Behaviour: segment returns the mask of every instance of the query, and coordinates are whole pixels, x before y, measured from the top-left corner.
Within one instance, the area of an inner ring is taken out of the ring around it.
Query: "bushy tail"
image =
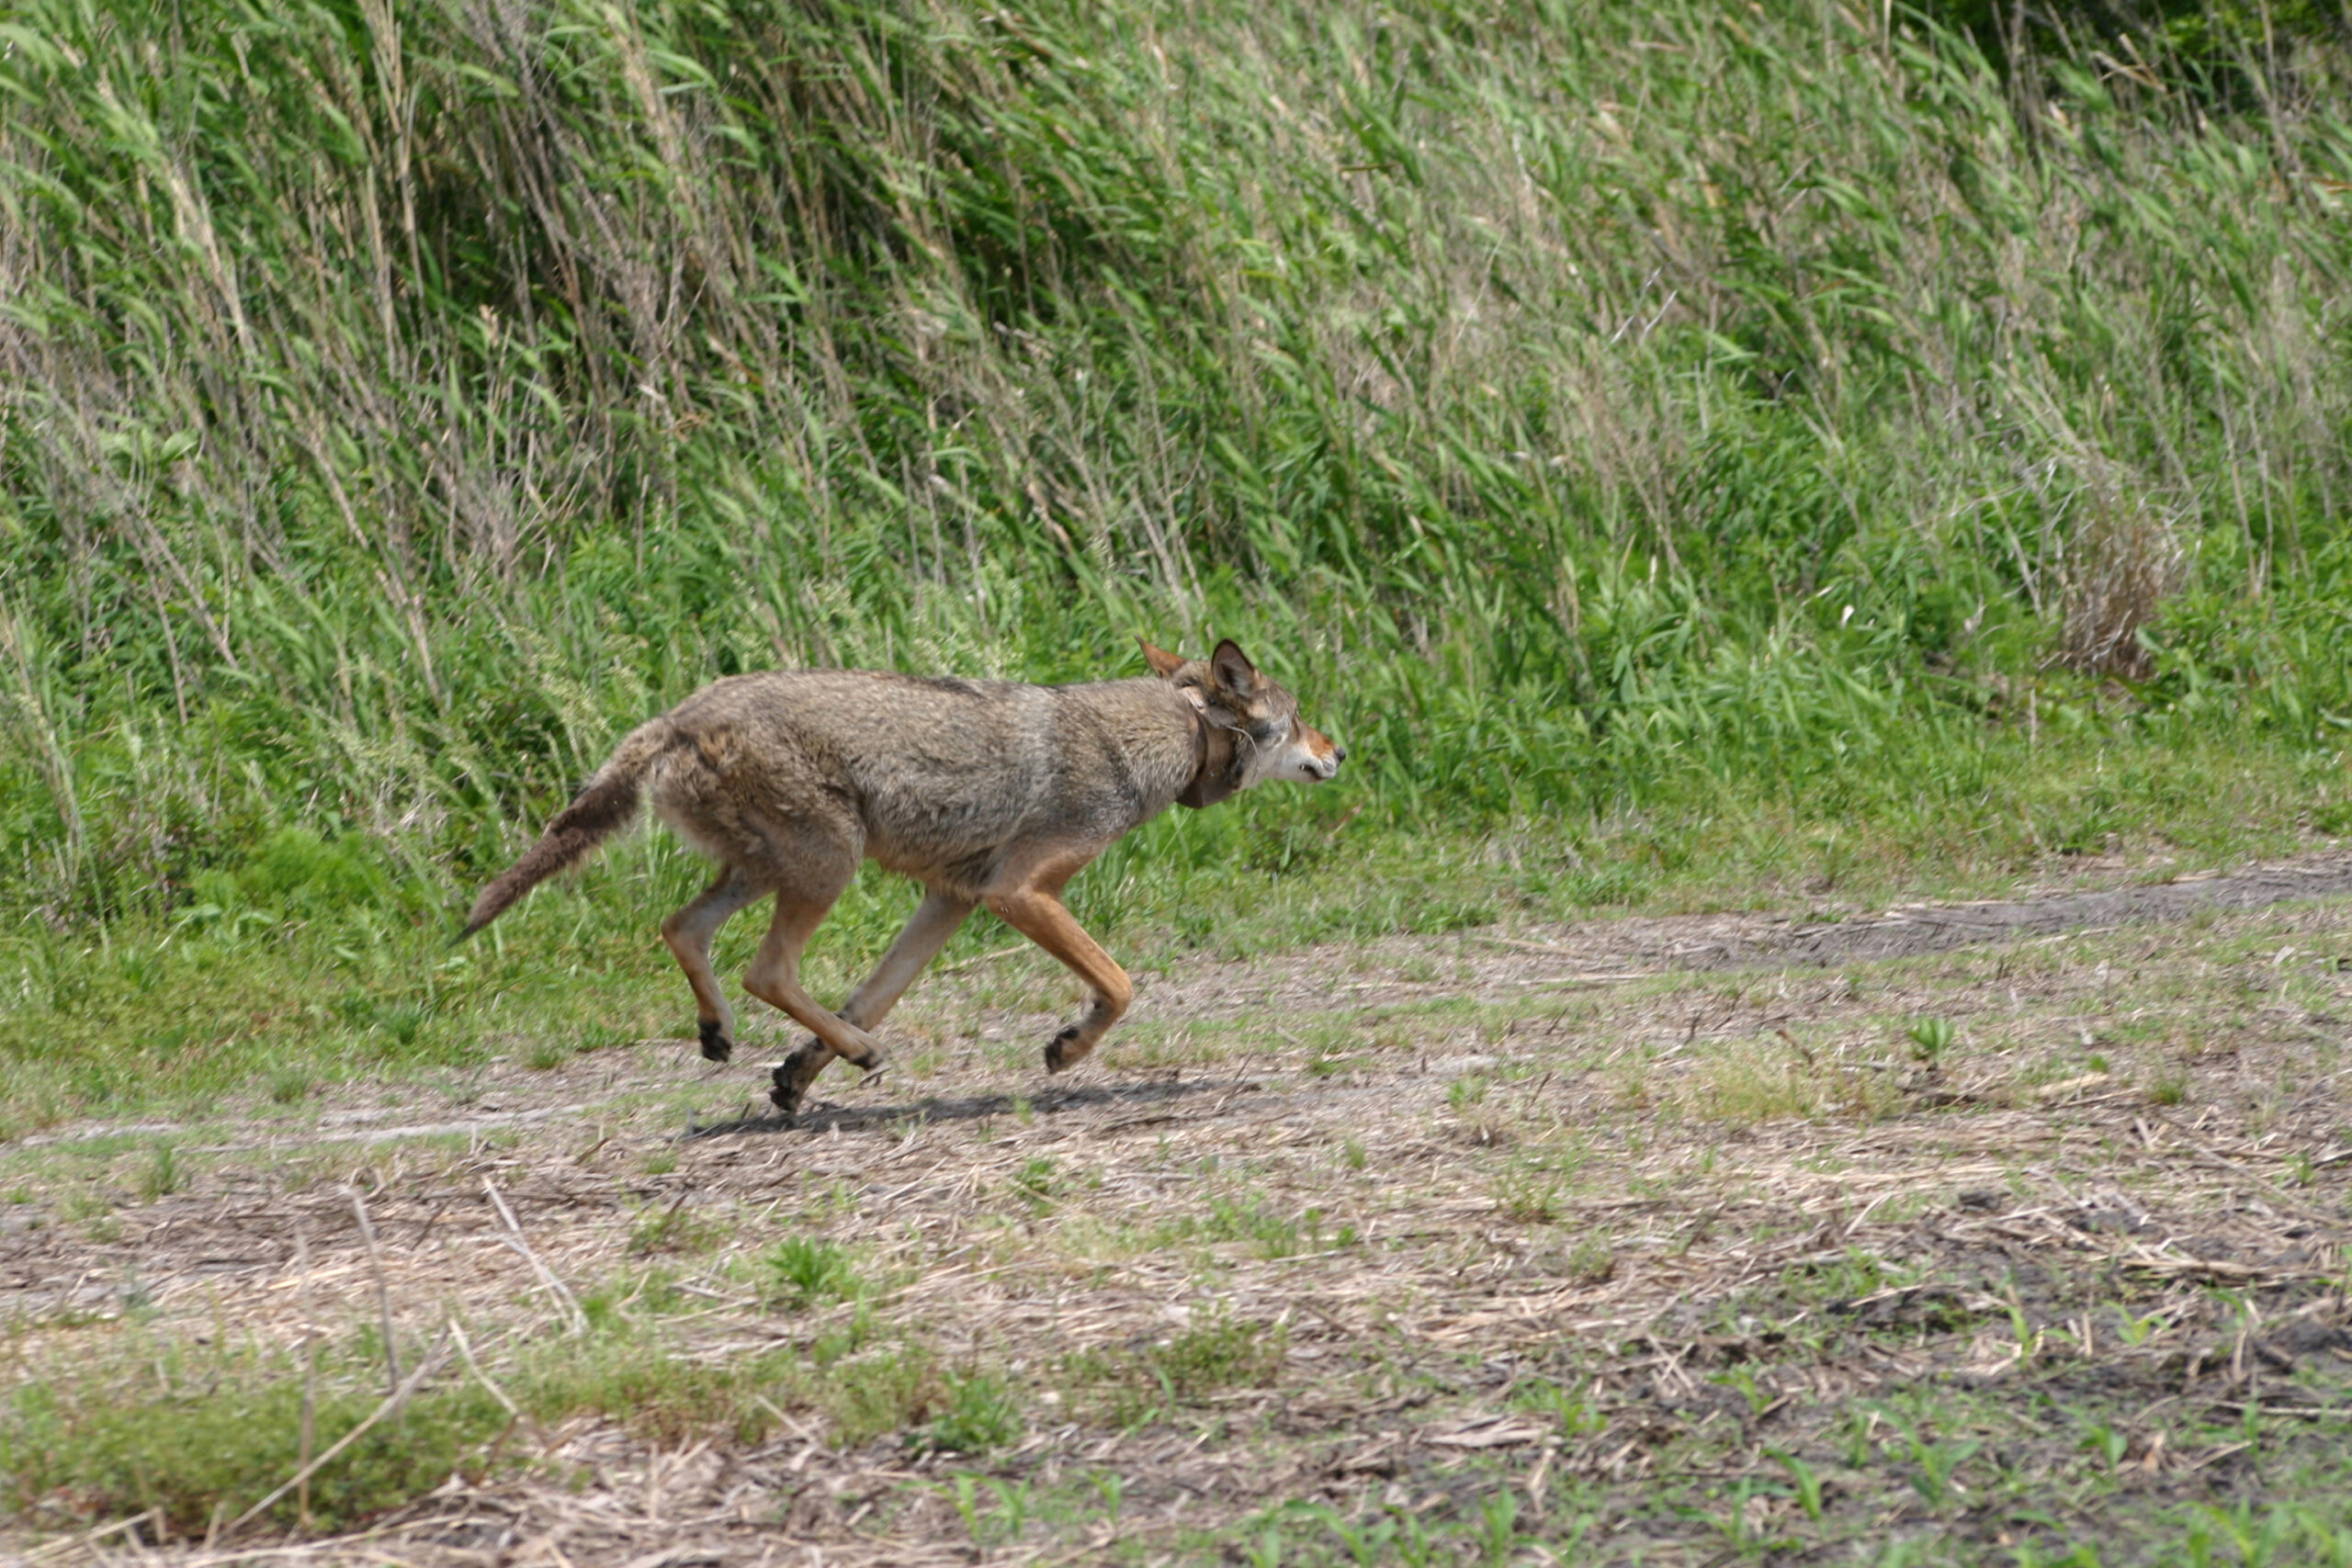
[[[476,901],[458,941],[470,937],[519,900],[535,886],[585,859],[602,840],[630,823],[638,809],[644,776],[653,761],[677,740],[676,732],[666,716],[648,722],[627,737],[613,755],[565,808],[550,821],[537,842],[516,863],[484,889]]]

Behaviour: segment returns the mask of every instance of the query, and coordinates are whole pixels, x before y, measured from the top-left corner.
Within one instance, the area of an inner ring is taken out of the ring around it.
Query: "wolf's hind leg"
[[[799,961],[807,941],[848,882],[847,871],[820,887],[811,877],[778,889],[775,912],[768,933],[742,981],[748,993],[779,1009],[815,1034],[831,1052],[871,1072],[882,1065],[879,1044],[866,1032],[820,1006],[799,982]]]
[[[1127,1008],[1132,998],[1132,985],[1126,974],[1079,924],[1058,898],[1058,890],[1034,883],[1013,893],[990,897],[989,909],[1076,973],[1093,994],[1079,1022],[1064,1029],[1046,1048],[1045,1064],[1048,1072],[1057,1073],[1084,1058]]]
[[[850,997],[840,1010],[840,1017],[856,1028],[870,1030],[881,1021],[968,916],[975,902],[933,888],[927,895],[872,974]],[[787,1114],[797,1110],[810,1086],[831,1059],[832,1050],[820,1038],[806,1039],[775,1072],[772,1100]]]
[[[696,1002],[702,1054],[707,1060],[725,1063],[730,1056],[736,1036],[734,1015],[710,963],[710,944],[718,930],[736,912],[767,890],[739,868],[725,867],[705,891],[664,921],[661,932],[685,973]]]

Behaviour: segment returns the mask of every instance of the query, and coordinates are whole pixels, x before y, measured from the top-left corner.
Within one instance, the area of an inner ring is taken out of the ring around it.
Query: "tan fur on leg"
[[[854,1027],[868,1030],[879,1022],[960,926],[975,906],[973,901],[933,888],[925,897],[872,974],[851,996],[840,1011],[841,1018]],[[771,1100],[787,1114],[797,1111],[811,1085],[832,1058],[833,1052],[822,1039],[806,1039],[776,1071]]]
[[[989,897],[988,907],[1009,925],[1032,940],[1080,976],[1092,993],[1090,1006],[1079,1023],[1067,1028],[1046,1046],[1045,1060],[1048,1072],[1057,1072],[1085,1057],[1132,1002],[1133,987],[1126,974],[1078,923],[1058,897],[1060,882],[1047,886],[1034,883],[1012,894]]]
[[[747,992],[782,1010],[825,1043],[832,1052],[870,1071],[878,1069],[884,1060],[879,1045],[871,1035],[819,1005],[798,982],[798,964],[807,941],[831,906],[831,897],[817,902],[797,889],[784,889],[777,894],[777,909],[767,936],[743,979]]]
[[[721,1062],[729,1059],[736,1038],[735,1018],[710,962],[710,944],[717,931],[732,915],[766,891],[739,869],[724,868],[701,895],[663,921],[661,933],[686,975],[696,1002],[702,1053],[707,1059]]]

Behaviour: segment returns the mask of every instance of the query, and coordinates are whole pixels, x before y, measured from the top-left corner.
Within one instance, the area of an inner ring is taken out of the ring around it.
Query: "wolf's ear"
[[[1219,642],[1210,659],[1213,675],[1221,689],[1238,695],[1247,695],[1255,693],[1261,679],[1255,667],[1234,641],[1228,637]]]
[[[1138,636],[1137,640],[1147,662],[1155,673],[1164,678],[1171,677],[1187,662],[1182,657],[1156,647]]]

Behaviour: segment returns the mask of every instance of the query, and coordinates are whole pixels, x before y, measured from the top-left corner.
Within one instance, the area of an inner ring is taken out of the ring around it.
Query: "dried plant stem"
[[[300,1304],[304,1360],[304,1382],[298,1447],[298,1469],[303,1472],[298,1496],[298,1527],[305,1530],[311,1529],[308,1469],[314,1447],[315,1434],[317,1354],[311,1311],[311,1261],[306,1228],[298,1219],[296,1229],[297,1265],[301,1276]]]
[[[573,1293],[553,1273],[529,1246],[511,1208],[492,1179],[484,1177],[483,1188],[505,1225],[505,1234],[501,1239],[521,1255],[545,1287],[563,1309],[570,1331],[574,1335],[584,1334],[588,1325],[585,1314]]]
[[[368,1250],[379,1303],[384,1352],[388,1371],[388,1386],[396,1387],[401,1382],[389,1292],[380,1249],[363,1195],[355,1186],[347,1190],[361,1235]]]

